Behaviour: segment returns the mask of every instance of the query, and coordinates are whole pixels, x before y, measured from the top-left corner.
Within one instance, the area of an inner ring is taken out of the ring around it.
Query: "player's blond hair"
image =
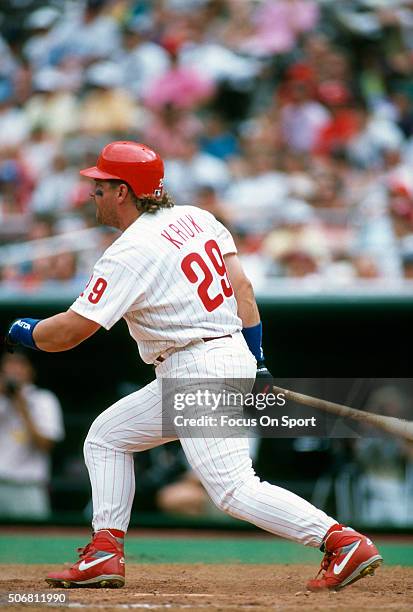
[[[161,198],[158,198],[149,194],[137,197],[127,182],[116,179],[108,181],[113,188],[121,184],[128,185],[130,196],[135,204],[137,209],[141,212],[154,213],[158,210],[164,208],[172,208],[175,204],[173,200],[166,191],[164,192]]]
[[[132,195],[135,202],[136,206],[139,211],[150,213],[154,213],[158,210],[162,208],[171,208],[174,206],[174,202],[167,193],[164,193],[160,199],[150,195],[137,197],[133,193]]]

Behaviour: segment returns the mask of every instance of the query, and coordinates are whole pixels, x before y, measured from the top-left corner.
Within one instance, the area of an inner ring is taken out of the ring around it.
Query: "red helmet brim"
[[[97,180],[111,180],[109,179],[123,180],[118,176],[105,172],[95,166],[81,170],[80,169],[80,174],[89,178]]]

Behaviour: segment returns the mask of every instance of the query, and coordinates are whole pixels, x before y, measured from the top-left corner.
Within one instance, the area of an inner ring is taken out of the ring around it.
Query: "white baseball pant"
[[[256,363],[240,332],[229,338],[222,338],[205,343],[200,341],[173,353],[156,368],[156,379],[145,387],[120,400],[99,415],[93,423],[84,444],[84,454],[91,481],[93,501],[93,530],[110,528],[127,531],[135,489],[133,453],[146,450],[168,442],[174,438],[162,438],[161,378],[192,378],[255,379]],[[179,439],[188,461],[213,501],[220,509],[237,518],[248,521],[269,532],[303,544],[319,547],[328,529],[337,522],[305,500],[289,491],[259,480],[253,469],[247,438],[187,438]]]

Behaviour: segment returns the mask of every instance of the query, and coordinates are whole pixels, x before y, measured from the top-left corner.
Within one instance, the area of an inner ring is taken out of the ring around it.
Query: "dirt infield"
[[[364,579],[340,592],[310,593],[305,590],[306,580],[314,576],[314,566],[294,565],[247,565],[161,564],[157,565],[129,564],[127,568],[127,585],[122,589],[71,589],[66,591],[70,598],[70,606],[95,610],[113,611],[122,609],[187,610],[201,610],[210,609],[216,611],[252,610],[258,612],[269,610],[281,610],[285,612],[312,612],[335,611],[356,612],[367,610],[405,611],[413,609],[413,568],[399,567],[382,567],[374,577]],[[47,590],[47,585],[43,580],[46,573],[57,567],[50,565],[0,565],[0,593],[35,592]],[[30,607],[21,604],[0,608],[7,611]]]

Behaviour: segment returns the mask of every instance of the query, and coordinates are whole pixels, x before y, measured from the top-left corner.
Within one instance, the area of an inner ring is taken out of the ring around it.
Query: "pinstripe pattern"
[[[93,423],[85,443],[85,457],[92,484],[94,513],[93,529],[112,528],[127,530],[134,492],[134,480],[132,452],[152,448],[172,439],[161,439],[161,403],[160,382],[161,378],[198,378],[253,379],[255,375],[255,361],[246,347],[241,334],[235,334],[233,338],[225,338],[206,343],[201,342],[183,350],[175,352],[156,369],[157,379],[144,388],[122,399],[100,415]],[[319,546],[326,532],[336,521],[293,493],[260,480],[253,471],[247,438],[181,438],[182,447],[190,464],[214,502],[220,509],[237,518],[250,522],[267,531],[307,545]]]
[[[131,335],[137,343],[141,357],[147,363],[153,363],[157,356],[170,347],[182,347],[202,337],[212,337],[232,333],[241,329],[242,321],[238,318],[235,296],[226,297],[220,306],[211,312],[207,312],[197,292],[204,273],[195,265],[196,272],[199,276],[199,283],[190,283],[181,268],[181,262],[188,253],[200,252],[209,261],[203,245],[212,238],[217,242],[223,255],[236,252],[235,244],[228,230],[206,211],[188,205],[160,210],[156,215],[145,214],[139,217],[105,252],[95,266],[92,279],[87,288],[71,307],[75,312],[98,323],[109,330],[122,316],[125,320]],[[222,294],[221,278],[215,271],[207,291],[210,298]],[[186,216],[191,218],[202,231],[191,231],[192,237],[186,239],[181,236]],[[107,286],[98,301],[93,289],[100,278],[107,282]],[[177,227],[181,234],[175,234],[171,227]],[[173,236],[173,241],[166,239],[164,235]],[[183,219],[183,226],[179,225],[179,219]]]
[[[133,452],[152,448],[168,441],[161,439],[161,406],[159,384],[156,379],[144,388],[124,398],[99,415],[92,425],[84,444],[84,454],[91,481],[94,513],[93,526],[95,531],[107,527],[119,529],[123,531],[127,530],[135,489],[135,480],[133,458]]]
[[[236,391],[251,391],[246,387],[255,376],[256,363],[240,332],[241,325],[234,296],[226,297],[218,307],[207,309],[208,301],[224,294],[218,260],[209,260],[208,270],[212,266],[212,280],[208,280],[198,259],[193,272],[198,282],[193,282],[180,266],[187,254],[193,263],[193,253],[208,257],[205,245],[210,239],[217,242],[223,255],[237,251],[228,231],[207,212],[190,206],[180,206],[158,212],[154,215],[142,214],[109,248],[97,263],[89,286],[72,306],[73,310],[108,329],[123,316],[145,362],[153,363],[158,355],[166,351],[169,357],[156,368],[157,379],[144,388],[119,401],[100,415],[92,424],[84,445],[84,453],[91,480],[94,512],[93,529],[111,528],[127,531],[135,488],[133,452],[149,449],[169,441],[174,438],[162,439],[161,378],[186,379],[224,379]],[[294,494],[259,480],[253,471],[247,439],[232,437],[184,438],[180,439],[187,459],[217,506],[235,517],[248,521],[272,533],[306,544],[318,546],[334,520]],[[221,336],[232,334],[232,338],[222,338],[205,343],[200,338]],[[204,293],[199,293],[204,280]]]

